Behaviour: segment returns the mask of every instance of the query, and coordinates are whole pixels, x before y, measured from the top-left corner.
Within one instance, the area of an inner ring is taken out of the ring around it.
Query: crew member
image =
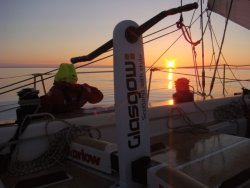
[[[100,102],[103,98],[103,93],[95,87],[89,85],[85,83],[83,84],[77,84],[77,80],[78,80],[76,72],[74,67],[72,64],[62,63],[60,66],[58,71],[55,76],[54,83],[52,87],[46,95],[40,97],[41,105],[40,112],[48,112],[56,114],[59,113],[68,112],[79,109],[88,102],[94,104]]]

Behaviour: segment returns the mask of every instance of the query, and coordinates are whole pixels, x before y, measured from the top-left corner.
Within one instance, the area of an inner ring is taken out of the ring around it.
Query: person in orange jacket
[[[40,101],[41,107],[39,111],[42,112],[48,112],[56,114],[59,113],[68,112],[80,109],[84,105],[88,102],[94,104],[100,102],[103,98],[103,93],[98,89],[85,83],[83,84],[77,84],[77,80],[78,80],[76,72],[74,66],[71,64],[64,63],[61,64],[57,73],[55,77],[54,83],[52,87],[46,95],[40,97]]]

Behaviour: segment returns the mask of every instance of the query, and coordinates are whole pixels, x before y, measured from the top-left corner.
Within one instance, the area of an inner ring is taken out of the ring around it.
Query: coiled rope
[[[18,142],[15,149],[12,154],[10,162],[8,167],[8,171],[10,175],[23,175],[32,173],[47,169],[56,165],[61,165],[67,156],[69,151],[71,142],[77,137],[83,135],[93,137],[92,131],[94,130],[98,133],[97,138],[101,138],[101,133],[98,129],[88,126],[84,125],[80,126],[76,126],[64,120],[56,119],[53,120],[49,120],[45,125],[46,136],[49,142],[49,146],[47,150],[38,157],[29,161],[23,161],[18,159],[20,143]],[[65,124],[67,127],[59,131],[54,134],[48,134],[48,125],[55,121],[59,121]],[[31,142],[31,140],[28,141]]]

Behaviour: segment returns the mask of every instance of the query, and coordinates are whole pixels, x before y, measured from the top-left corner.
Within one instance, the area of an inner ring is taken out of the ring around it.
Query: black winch
[[[180,78],[175,81],[176,93],[173,94],[173,99],[175,104],[187,102],[191,102],[194,101],[194,93],[189,90],[189,80],[185,78]]]
[[[33,88],[25,88],[18,92],[17,93],[19,97],[19,102],[18,100],[19,107],[16,111],[17,119],[16,123],[20,125],[23,121],[26,116],[30,114],[34,114],[38,109],[40,102],[39,96],[38,95],[39,91]]]

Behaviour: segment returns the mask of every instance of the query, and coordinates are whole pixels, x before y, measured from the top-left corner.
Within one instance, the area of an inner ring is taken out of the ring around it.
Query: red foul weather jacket
[[[40,97],[41,103],[40,113],[41,112],[48,112],[56,114],[57,113],[69,112],[75,110],[80,109],[84,104],[88,102],[92,104],[98,103],[99,102],[103,99],[103,95],[101,91],[96,88],[89,85],[85,83],[86,84],[72,84],[65,82],[55,82],[53,86],[50,90],[46,95]]]

